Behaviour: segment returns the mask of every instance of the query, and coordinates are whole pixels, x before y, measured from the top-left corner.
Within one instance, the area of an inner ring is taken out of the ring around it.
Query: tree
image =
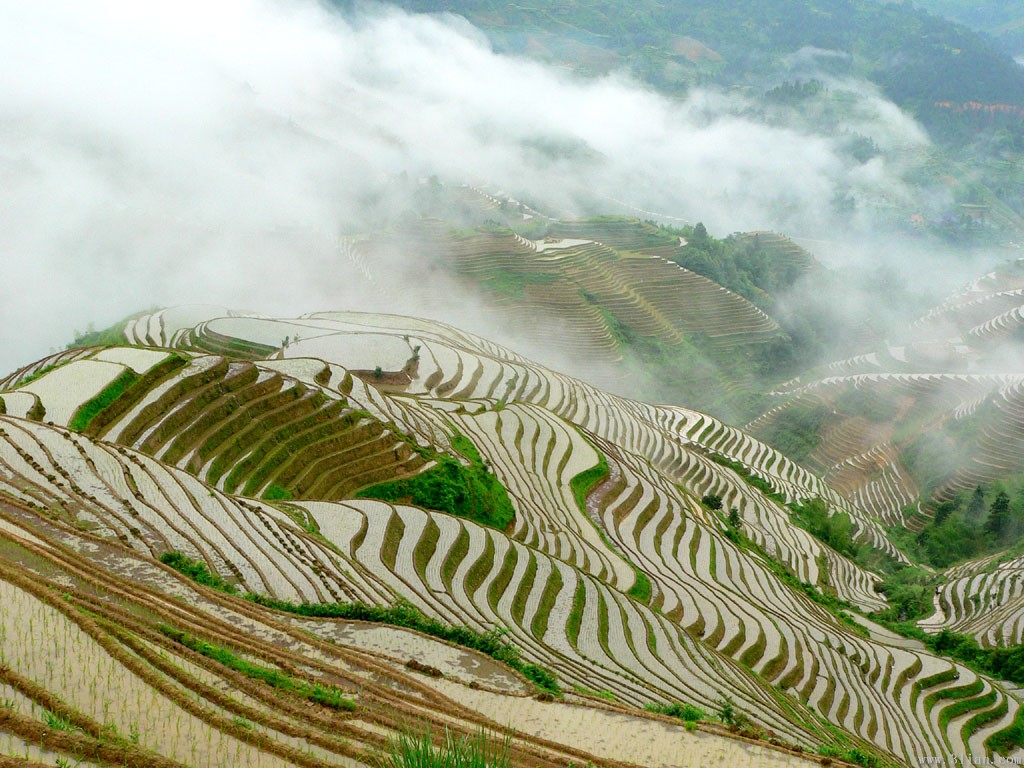
[[[979,485],[974,491],[966,509],[966,513],[969,519],[976,520],[980,517],[981,513],[984,509],[984,496],[982,488]]]
[[[718,511],[722,509],[723,503],[721,496],[712,494],[706,494],[701,499],[701,504],[713,511]]]
[[[731,698],[727,696],[721,699],[718,703],[719,707],[717,713],[719,720],[727,725],[733,725],[736,723],[737,715],[734,704]]]
[[[952,513],[958,509],[958,504],[954,501],[948,501],[937,504],[933,520],[933,526],[940,526]]]
[[[974,557],[982,548],[983,540],[979,524],[970,521],[960,514],[953,514],[939,526],[925,526],[920,542],[924,549],[926,562],[940,568],[945,568],[955,562]]]
[[[728,517],[728,524],[731,529],[738,531],[742,528],[742,520],[739,511],[737,507],[733,507],[729,510]]]
[[[1009,496],[1003,491],[1000,491],[993,502],[989,509],[989,515],[985,523],[984,528],[985,532],[998,541],[1002,539],[1007,529],[1010,518]]]

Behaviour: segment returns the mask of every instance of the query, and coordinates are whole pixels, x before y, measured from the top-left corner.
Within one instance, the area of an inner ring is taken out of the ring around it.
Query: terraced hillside
[[[111,537],[103,519],[117,525],[108,509],[65,487],[61,479],[36,485],[5,463],[0,533],[4,556],[0,561],[4,663],[0,669],[4,700],[0,755],[6,765],[224,766],[357,766],[371,764],[395,735],[409,732],[473,736],[481,728],[512,735],[508,753],[517,766],[699,765],[719,758],[777,767],[806,763],[792,751],[733,737],[709,724],[692,733],[667,718],[640,715],[614,703],[570,695],[562,702],[536,702],[534,687],[520,675],[483,654],[414,631],[356,620],[307,618],[265,609],[242,598],[198,585]],[[282,595],[317,594],[316,578],[301,550],[307,546],[327,564],[337,554],[274,508],[231,500],[214,493],[222,513],[194,522],[162,500],[166,518],[151,530],[191,525],[201,547],[211,546],[210,531],[239,542],[236,548],[221,551],[249,566],[233,582]],[[61,442],[104,453],[101,445],[45,427],[4,418],[4,442],[20,443],[30,434],[58,456]],[[159,465],[129,451],[114,452],[127,476]],[[388,594],[384,585],[369,585],[354,573],[341,575],[359,596]],[[65,506],[59,516],[43,506],[59,499]],[[320,588],[340,572],[331,569],[320,582]],[[157,484],[181,473],[154,477]]]
[[[875,521],[776,451],[699,412],[627,401],[541,367],[495,344],[442,324],[395,316],[325,313],[289,320],[233,315],[217,308],[186,308],[139,315],[125,326],[126,347],[69,351],[7,378],[1,396],[24,410],[3,417],[0,466],[5,506],[47,547],[54,531],[97,544],[79,547],[81,558],[93,554],[104,579],[130,573],[169,551],[181,552],[245,592],[294,603],[330,604],[355,600],[380,606],[401,598],[430,618],[483,631],[504,626],[525,661],[552,671],[563,689],[603,690],[627,707],[678,699],[714,712],[726,696],[753,724],[796,746],[912,762],[931,754],[985,754],[1021,711],[1016,693],[960,664],[944,660],[878,628],[860,631],[814,601],[781,569],[869,611],[884,606],[873,576],[792,524],[780,500],[820,497],[855,520],[859,537],[893,549]],[[410,481],[432,476],[453,457],[468,471],[479,468],[506,488],[515,516],[502,530],[411,503],[408,498],[383,501],[343,447],[360,425],[371,425],[365,443],[381,445],[379,470]],[[325,435],[304,461],[333,482],[303,483],[288,450],[268,450],[314,430],[322,422],[348,425]],[[289,620],[202,590],[208,598],[262,622]],[[483,697],[444,679],[444,693],[479,715]],[[742,520],[739,531],[696,500],[717,494]],[[567,753],[537,737],[515,745],[564,760]],[[221,423],[244,445],[233,453],[214,437]],[[345,646],[351,636],[328,622],[315,625]],[[352,760],[374,736],[352,736]],[[219,643],[223,636],[179,625],[183,631]],[[84,367],[83,387],[70,386],[76,367]],[[295,678],[309,667],[293,660]],[[364,717],[360,692],[354,720]],[[211,472],[218,457],[225,471]]]
[[[76,360],[60,355],[46,362],[56,367],[47,375],[24,384],[5,398],[8,414],[27,417],[35,408],[45,419],[111,442],[135,446],[169,465],[180,466],[219,489],[251,496],[265,494],[272,488],[294,495],[331,499],[344,498],[364,486],[417,472],[430,462],[371,415],[349,405],[341,394],[306,384],[277,370],[274,363],[255,363],[212,355],[183,355],[127,348],[112,348]],[[69,402],[68,396],[77,381],[86,382],[96,391],[85,403]],[[332,370],[326,365],[311,373],[314,380],[330,378]]]
[[[448,426],[437,422],[436,409],[425,411],[410,397],[460,401],[461,409],[490,410],[497,404],[519,403],[540,406],[598,438],[617,443],[642,454],[657,445],[656,466],[675,482],[686,482],[693,495],[720,494],[726,503],[738,505],[752,534],[808,583],[834,582],[844,598],[871,608],[881,604],[867,575],[850,579],[849,562],[838,558],[791,524],[775,502],[742,479],[741,475],[713,460],[715,454],[743,463],[789,499],[821,496],[840,506],[843,500],[807,472],[742,433],[710,417],[683,408],[646,405],[603,393],[573,378],[561,376],[485,340],[439,324],[406,319],[342,313],[320,314],[286,322],[261,318],[212,318],[197,324],[194,332],[183,334],[165,324],[175,316],[159,313],[134,320],[126,331],[133,340],[176,339],[187,347],[206,345],[201,336],[234,334],[248,344],[263,344],[289,334],[301,338],[276,353],[284,360],[267,363],[283,370],[290,366],[294,375],[313,387],[322,364],[287,360],[296,357],[333,360],[348,357],[364,372],[346,379],[343,369],[335,368],[333,376],[362,410],[395,424],[422,442],[441,441]],[[842,508],[856,520],[863,537],[897,554],[877,525],[846,504]],[[412,349],[417,356],[415,378],[395,374],[406,367]],[[455,424],[471,437],[479,418]],[[381,399],[381,389],[405,397]],[[818,565],[823,559],[829,564],[824,570]],[[444,419],[457,419],[458,412]]]
[[[903,525],[905,508],[922,498],[947,499],[958,493],[1024,470],[1018,433],[1024,428],[1021,418],[1023,374],[877,373],[823,378],[787,393],[787,401],[746,426],[754,433],[785,447],[789,435],[810,421],[813,425],[802,443],[801,463],[825,479],[833,488],[888,525]]]
[[[936,590],[933,600],[936,611],[929,618],[920,622],[922,627],[932,631],[946,629],[974,637],[982,647],[1014,646],[1024,643],[1024,562],[1021,557],[1001,558],[996,555],[965,563],[948,571],[941,587]]]
[[[384,285],[385,277],[374,273],[391,262],[393,253],[416,253],[419,261],[444,267],[475,297],[480,296],[489,310],[514,326],[524,342],[555,359],[571,360],[582,376],[612,376],[620,382],[644,380],[651,393],[665,399],[667,391],[710,407],[733,394],[753,388],[755,374],[747,360],[753,350],[783,337],[778,324],[750,300],[679,264],[685,242],[679,236],[634,219],[610,217],[561,222],[534,212],[524,224],[520,203],[467,187],[455,189],[478,216],[487,216],[490,223],[464,230],[439,219],[424,219],[343,245],[343,254],[370,279]],[[442,313],[444,297],[425,295],[415,300]],[[779,263],[796,256],[779,251]],[[647,366],[631,363],[638,354]]]
[[[746,427],[754,434],[773,443],[874,516],[895,526],[904,523],[903,509],[921,499],[944,501],[959,493],[1024,471],[1024,379],[1010,345],[1020,337],[1020,319],[1024,314],[1024,262],[1014,262],[979,278],[917,321],[905,332],[905,340],[825,367],[779,387],[777,403]]]

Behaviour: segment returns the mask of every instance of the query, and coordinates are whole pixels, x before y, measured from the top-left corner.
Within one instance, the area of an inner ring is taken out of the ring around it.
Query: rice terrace
[[[181,0],[175,3],[0,0],[0,264],[0,768],[735,768],[1012,766],[1024,764],[1024,15],[1012,0],[670,0],[499,3],[492,0]]]
[[[1021,704],[1006,684],[861,617],[886,608],[874,574],[793,523],[786,503],[813,498],[848,516],[858,536],[900,559],[876,519],[773,449],[706,415],[676,407],[646,405],[602,392],[449,325],[397,316],[326,312],[288,320],[184,306],[137,316],[123,326],[121,345],[72,348],[19,371],[2,381],[2,497],[5,750],[31,764],[73,760],[96,765],[373,764],[396,738],[497,739],[514,765],[667,765],[729,759],[764,765],[850,760],[879,766],[947,750],[980,754],[998,748],[1015,730]]]

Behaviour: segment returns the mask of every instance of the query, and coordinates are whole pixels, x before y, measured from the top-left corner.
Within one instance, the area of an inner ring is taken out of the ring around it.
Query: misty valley
[[[0,80],[0,250],[7,273],[0,300],[0,766],[21,767],[681,768],[691,766],[824,766],[1019,765],[1024,759],[1024,112],[1024,9],[1009,1],[774,0],[501,4],[488,0],[242,0],[219,4],[0,2],[0,48],[10,76]]]

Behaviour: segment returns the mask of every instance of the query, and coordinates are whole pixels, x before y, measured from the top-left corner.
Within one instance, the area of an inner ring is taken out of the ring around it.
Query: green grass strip
[[[966,699],[977,696],[984,689],[984,684],[981,679],[977,679],[970,683],[958,686],[944,688],[926,696],[924,700],[924,707],[926,712],[931,710],[937,702],[945,700],[956,699]]]
[[[72,431],[84,431],[98,414],[112,404],[128,390],[140,378],[132,369],[127,369],[94,397],[84,403],[77,409],[68,426]]]
[[[632,587],[627,591],[627,595],[642,603],[649,604],[652,594],[652,586],[650,581],[646,574],[637,568],[634,568],[636,576],[636,581]]]
[[[166,625],[159,625],[159,631],[172,640],[194,651],[250,678],[259,680],[275,688],[340,711],[353,711],[357,706],[346,692],[333,686],[297,680],[279,670],[251,663],[245,660],[223,647],[208,643],[187,633]]]
[[[652,595],[652,587],[649,577],[620,552],[610,540],[603,529],[587,513],[586,500],[595,489],[609,477],[610,470],[606,457],[592,445],[598,456],[598,463],[574,476],[570,481],[570,488],[578,509],[594,526],[607,546],[622,557],[634,570],[637,579],[626,594],[636,600],[648,605]]]
[[[997,693],[993,688],[985,695],[959,701],[945,708],[941,711],[939,720],[940,728],[945,732],[949,724],[952,719],[968,712],[976,710],[985,710],[995,704],[997,697]]]
[[[556,694],[561,691],[556,678],[550,671],[524,661],[520,655],[520,650],[509,642],[506,629],[495,629],[485,632],[480,632],[465,626],[449,626],[422,613],[407,601],[399,600],[389,606],[374,606],[359,602],[337,603],[294,603],[250,592],[244,598],[265,607],[307,617],[345,619],[380,623],[412,629],[485,654],[518,671],[542,689]]]
[[[198,583],[229,594],[239,594],[236,586],[226,581],[219,576],[210,572],[205,563],[193,559],[178,551],[164,552],[160,557],[160,561]]]
[[[776,491],[771,482],[753,473],[749,467],[738,461],[717,453],[709,453],[709,458],[716,463],[731,469],[739,475],[750,485],[761,491],[766,496],[781,505],[785,505],[787,500],[785,495]]]
[[[586,512],[586,499],[595,488],[608,477],[610,470],[605,456],[597,451],[599,460],[596,465],[577,474],[570,481],[570,487],[578,507],[581,511]]]
[[[1024,746],[1024,706],[1020,706],[1011,725],[995,733],[986,739],[984,743],[986,748],[1003,755],[1018,747]]]
[[[998,706],[980,712],[965,723],[961,730],[961,737],[965,744],[975,732],[985,725],[1004,716],[1008,710],[1008,705],[1006,697],[1002,697]],[[991,695],[995,696],[995,691],[991,691]]]
[[[586,601],[586,589],[583,580],[579,579],[574,593],[573,602],[566,630],[568,640],[575,647],[577,647],[578,639],[582,624],[582,620]]]
[[[911,708],[915,707],[921,692],[937,685],[957,679],[958,672],[952,668],[915,681],[912,686],[911,699]]]

